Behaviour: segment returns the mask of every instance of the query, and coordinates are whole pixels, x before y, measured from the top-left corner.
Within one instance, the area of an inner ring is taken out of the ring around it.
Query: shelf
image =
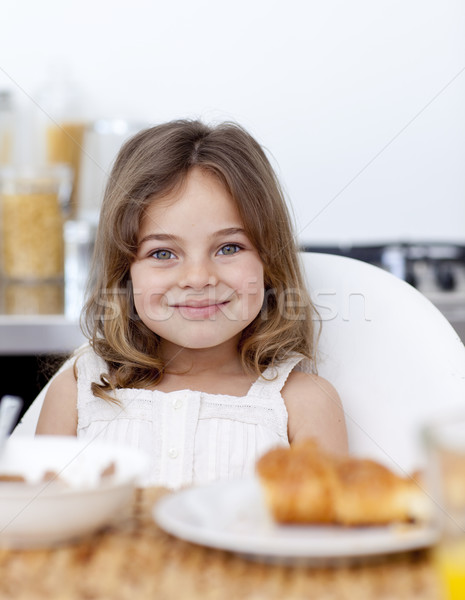
[[[77,320],[67,318],[63,315],[0,315],[0,355],[25,355],[48,354],[67,354],[84,343],[85,339],[81,331]]]

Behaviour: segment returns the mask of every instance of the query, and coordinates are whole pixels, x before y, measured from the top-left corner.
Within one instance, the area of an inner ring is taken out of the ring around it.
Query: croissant
[[[264,492],[265,501],[274,519],[281,523],[322,523],[352,526],[361,525],[381,525],[394,522],[407,522],[424,520],[429,517],[428,499],[419,482],[413,477],[401,477],[374,460],[335,455],[322,451],[314,440],[307,440],[286,448],[276,448],[269,451],[258,460],[256,467],[258,477]]]

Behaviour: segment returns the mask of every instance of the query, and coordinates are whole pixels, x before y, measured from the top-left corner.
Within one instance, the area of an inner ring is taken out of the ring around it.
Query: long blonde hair
[[[124,144],[117,157],[108,181],[102,205],[87,300],[83,313],[82,327],[96,353],[106,361],[109,369],[100,382],[93,382],[93,394],[108,399],[110,389],[154,385],[163,378],[164,366],[159,350],[159,338],[142,323],[135,311],[130,276],[130,267],[136,256],[139,230],[144,210],[159,197],[165,196],[184,182],[190,168],[199,167],[218,177],[235,202],[247,233],[258,252],[264,267],[265,300],[261,312],[243,332],[238,347],[244,367],[259,374],[267,367],[293,352],[299,352],[314,362],[313,335],[313,307],[304,284],[289,212],[278,180],[264,151],[251,135],[237,124],[227,122],[212,128],[198,121],[178,120],[143,130]]]

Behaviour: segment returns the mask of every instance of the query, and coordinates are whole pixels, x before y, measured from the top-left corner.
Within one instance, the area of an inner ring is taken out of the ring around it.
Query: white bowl
[[[32,438],[9,438],[0,460],[0,475],[17,474],[24,476],[27,482],[0,482],[0,545],[4,547],[27,548],[53,545],[79,538],[97,530],[113,521],[127,504],[132,500],[134,488],[138,485],[148,466],[148,457],[136,448],[126,446],[59,436],[40,436]],[[57,480],[44,482],[43,477],[46,471],[52,471],[58,475]],[[101,477],[102,470],[111,465],[115,467],[115,473],[108,477]]]

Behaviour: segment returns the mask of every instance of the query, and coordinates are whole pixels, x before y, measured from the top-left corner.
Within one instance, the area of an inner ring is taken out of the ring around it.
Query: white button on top
[[[174,409],[178,409],[182,408],[183,404],[183,401],[179,398],[175,398],[177,399],[173,400],[173,405]]]
[[[177,449],[173,447],[168,450],[168,453],[169,457],[174,459],[178,457],[178,451]]]

